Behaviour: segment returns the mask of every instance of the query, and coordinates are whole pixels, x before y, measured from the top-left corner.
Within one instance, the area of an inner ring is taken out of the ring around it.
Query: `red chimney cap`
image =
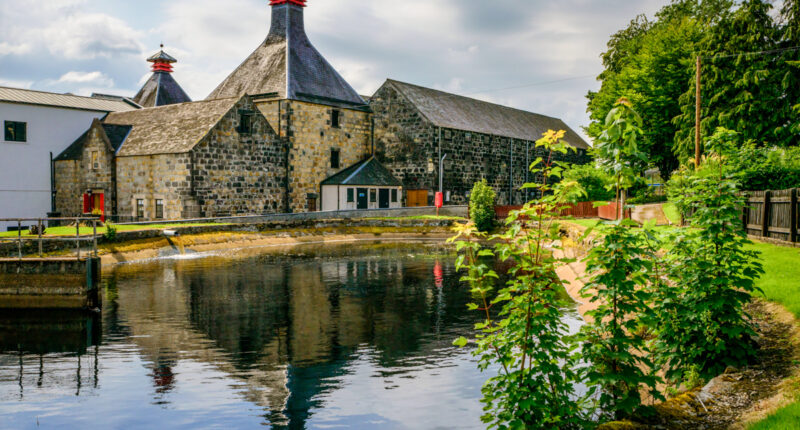
[[[285,4],[292,4],[303,7],[306,7],[306,1],[308,0],[270,0],[270,6],[275,6]]]

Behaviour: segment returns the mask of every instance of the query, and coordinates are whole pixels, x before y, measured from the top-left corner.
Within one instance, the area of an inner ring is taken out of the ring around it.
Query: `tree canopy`
[[[628,98],[642,116],[644,134],[639,148],[647,155],[648,164],[659,169],[663,177],[668,178],[683,160],[688,159],[694,147],[695,87],[695,60],[698,55],[704,59],[701,76],[702,114],[701,133],[706,136],[718,127],[736,130],[742,143],[752,141],[762,145],[792,146],[798,144],[800,99],[800,51],[788,49],[800,45],[800,0],[787,0],[777,15],[764,0],[736,2],[729,0],[676,0],[659,11],[652,21],[640,15],[609,39],[607,51],[601,56],[605,69],[598,78],[602,82],[601,89],[588,95],[592,123],[587,130],[590,136],[599,137],[603,121],[620,96]]]

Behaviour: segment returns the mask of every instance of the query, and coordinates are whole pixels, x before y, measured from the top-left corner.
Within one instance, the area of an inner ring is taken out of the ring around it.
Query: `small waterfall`
[[[181,255],[185,255],[185,246],[180,235],[176,231],[172,230],[164,230],[163,233],[165,237],[171,246],[179,251]]]

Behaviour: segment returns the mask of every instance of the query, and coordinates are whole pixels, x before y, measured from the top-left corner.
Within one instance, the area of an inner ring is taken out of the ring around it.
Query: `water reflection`
[[[48,318],[18,320],[13,327],[0,320],[0,412],[14,428],[32,427],[38,421],[70,427],[89,422],[80,411],[105,412],[110,428],[163,428],[258,427],[264,424],[285,428],[480,428],[480,387],[486,376],[479,373],[469,352],[451,347],[452,338],[469,332],[478,315],[466,309],[469,293],[458,281],[450,254],[434,246],[416,244],[400,246],[344,246],[322,250],[305,249],[304,255],[289,257],[272,253],[233,258],[225,256],[179,261],[170,260],[120,266],[107,274],[101,347],[97,321],[89,325],[89,343],[74,343],[71,339],[87,335],[86,324],[68,329],[66,335],[46,331],[29,345],[15,344],[8,333],[20,334]],[[64,388],[94,386],[94,392],[71,392],[81,400],[69,400]],[[36,360],[48,363],[39,374],[54,376],[48,381],[37,382]],[[36,390],[32,399],[14,395],[13,382],[19,391]],[[86,379],[86,366],[93,366],[94,380]],[[19,378],[7,374],[21,363]],[[57,369],[68,369],[74,376],[59,373]]]

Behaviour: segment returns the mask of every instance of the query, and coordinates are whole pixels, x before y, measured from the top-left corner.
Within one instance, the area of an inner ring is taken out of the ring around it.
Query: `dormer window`
[[[242,110],[238,112],[240,116],[239,121],[239,126],[236,131],[241,135],[248,135],[252,134],[252,127],[254,112]]]
[[[331,119],[330,123],[332,128],[341,128],[341,111],[337,109],[333,109],[331,112]]]

